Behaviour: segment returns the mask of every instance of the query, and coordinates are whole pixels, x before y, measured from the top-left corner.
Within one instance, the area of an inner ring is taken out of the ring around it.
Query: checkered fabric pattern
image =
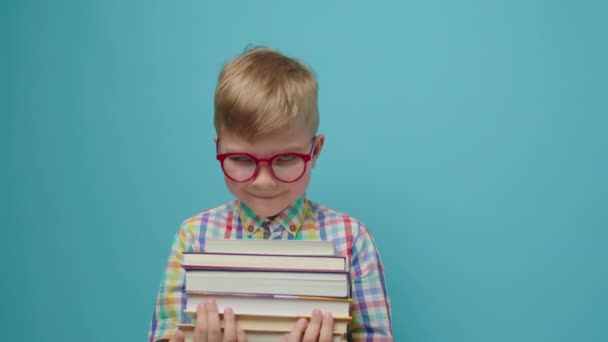
[[[348,215],[317,204],[303,196],[272,220],[258,217],[243,203],[237,200],[215,208],[204,211],[183,222],[175,236],[165,273],[161,282],[149,331],[148,341],[152,342],[169,338],[177,331],[177,323],[194,323],[191,319],[183,313],[186,302],[184,283],[185,272],[181,267],[183,252],[194,252],[203,251],[206,239],[257,239],[328,240],[333,242],[338,254],[347,257],[352,283],[352,292],[353,304],[351,314],[353,318],[348,335],[348,341],[393,341],[390,316],[390,305],[385,282],[383,265],[370,233],[364,225]]]

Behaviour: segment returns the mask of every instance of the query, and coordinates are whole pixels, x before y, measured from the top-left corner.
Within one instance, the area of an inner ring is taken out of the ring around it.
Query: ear
[[[219,138],[216,134],[214,137],[215,138],[213,138],[215,143],[217,143]]]
[[[314,168],[318,159],[323,148],[325,138],[323,134],[319,134],[315,139],[315,144],[313,152],[312,161],[311,159],[312,165],[313,169]]]

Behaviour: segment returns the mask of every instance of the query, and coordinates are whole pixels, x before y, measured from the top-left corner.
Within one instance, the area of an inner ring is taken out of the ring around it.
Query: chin
[[[261,217],[270,217],[278,214],[286,208],[290,204],[276,203],[265,203],[261,201],[254,199],[253,201],[249,201],[245,203],[255,212],[255,214]]]
[[[246,205],[250,207],[255,213],[257,215],[261,217],[269,217],[274,216],[278,214],[290,205],[291,205],[294,200],[291,200],[291,196],[286,196],[286,194],[282,194],[282,195],[272,199],[268,199],[258,198],[248,194],[247,199],[243,198]]]

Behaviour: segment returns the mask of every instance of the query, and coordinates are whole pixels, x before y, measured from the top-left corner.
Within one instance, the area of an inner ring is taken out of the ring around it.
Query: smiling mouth
[[[269,195],[271,196],[266,195],[262,196],[263,195],[250,194],[254,197],[260,199],[268,200],[276,198],[280,195],[279,194],[275,195]]]

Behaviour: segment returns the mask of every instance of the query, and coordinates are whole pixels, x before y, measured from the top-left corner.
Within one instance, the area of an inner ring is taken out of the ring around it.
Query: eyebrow
[[[297,153],[306,153],[309,146],[304,146],[299,144],[297,145],[287,145],[286,147],[275,150],[271,150],[272,153],[266,154],[269,156],[284,153],[296,152]],[[235,146],[231,145],[222,145],[222,153],[248,153],[253,155],[257,155],[245,149],[235,148]]]

